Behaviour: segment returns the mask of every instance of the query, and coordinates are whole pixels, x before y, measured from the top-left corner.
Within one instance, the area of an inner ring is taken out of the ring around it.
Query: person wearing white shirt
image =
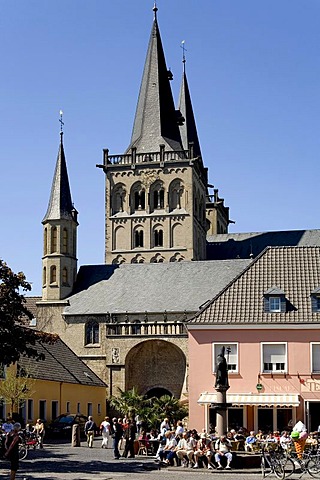
[[[215,446],[216,453],[215,454],[215,461],[216,461],[218,465],[217,469],[222,469],[223,467],[221,463],[221,459],[225,456],[227,460],[227,464],[226,469],[231,469],[230,462],[231,464],[232,458],[232,454],[229,450],[231,449],[231,442],[223,435],[216,441]]]
[[[101,448],[108,448],[108,444],[110,436],[111,426],[109,417],[105,417],[104,421],[101,422],[100,427],[100,431],[102,435],[102,441]]]

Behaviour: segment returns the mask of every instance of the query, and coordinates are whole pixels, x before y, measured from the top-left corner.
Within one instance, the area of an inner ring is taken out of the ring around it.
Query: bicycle
[[[22,437],[19,434],[20,439],[19,448],[19,458],[20,460],[24,460],[27,456],[28,452],[28,449]],[[0,438],[0,459],[4,460],[6,459],[5,454],[6,450],[5,445],[6,439],[6,435],[1,433]]]
[[[278,451],[277,445],[276,448],[265,443],[261,443],[261,467],[262,479],[269,475],[274,474],[279,480],[283,480],[285,477],[285,464],[283,454]]]
[[[285,477],[289,477],[293,473],[300,473],[300,478],[306,473],[315,478],[320,478],[320,450],[318,445],[317,449],[311,449],[307,452],[302,452],[304,453],[299,455],[294,451],[288,451],[286,455],[285,472]]]

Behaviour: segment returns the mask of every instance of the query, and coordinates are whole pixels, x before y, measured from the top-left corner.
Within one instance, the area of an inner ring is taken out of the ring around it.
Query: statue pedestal
[[[217,394],[217,402],[211,406],[216,409],[216,429],[219,436],[227,434],[227,410],[232,404],[226,402],[226,391],[228,390],[229,386],[224,387],[220,386],[216,388]]]

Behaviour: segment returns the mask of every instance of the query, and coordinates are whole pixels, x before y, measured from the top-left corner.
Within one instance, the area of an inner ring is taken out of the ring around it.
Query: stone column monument
[[[232,405],[227,403],[226,398],[226,391],[230,388],[228,378],[228,369],[226,360],[225,355],[225,347],[223,347],[217,357],[216,366],[216,376],[215,389],[217,393],[217,402],[213,405],[216,410],[216,424],[217,432],[219,436],[224,435],[227,431],[227,409]]]

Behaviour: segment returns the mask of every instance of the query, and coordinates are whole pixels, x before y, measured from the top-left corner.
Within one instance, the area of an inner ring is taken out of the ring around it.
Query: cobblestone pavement
[[[132,460],[128,459],[113,460],[113,449],[101,449],[101,438],[96,438],[92,449],[87,448],[85,441],[81,443],[81,447],[71,447],[69,443],[55,443],[47,444],[43,450],[30,450],[27,458],[21,462],[17,476],[17,480],[34,480],[38,479],[47,480],[115,480],[127,477],[131,480],[170,480],[177,480],[187,477],[191,480],[198,478],[209,478],[213,480],[223,476],[225,480],[247,480],[249,472],[251,480],[261,479],[261,475],[258,469],[211,472],[205,469],[193,470],[180,467],[159,468],[153,457],[139,456]],[[9,479],[9,462],[0,461],[0,479]]]

